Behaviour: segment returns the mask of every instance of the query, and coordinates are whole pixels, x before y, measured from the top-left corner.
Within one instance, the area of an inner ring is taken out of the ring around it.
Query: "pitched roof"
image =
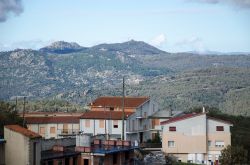
[[[104,119],[121,120],[122,118],[122,111],[88,111],[84,113],[81,117],[81,119]],[[134,113],[132,112],[125,112],[125,118],[126,118],[132,114]]]
[[[49,116],[47,117],[25,117],[26,123],[29,124],[38,124],[55,123],[79,123],[79,118],[81,117],[77,116],[59,116],[53,117],[55,116]]]
[[[217,118],[209,116],[206,118],[220,122],[226,123],[227,124],[232,125],[234,124],[230,121],[224,120]]]
[[[183,120],[194,117],[202,115],[206,115],[206,113],[189,113],[191,114],[187,114],[180,116],[171,118],[171,119],[164,121],[163,120],[160,124],[162,125],[171,123],[176,122],[182,120]],[[208,119],[216,120],[217,121],[232,125],[233,124],[229,121],[223,120],[218,118],[207,116]]]
[[[93,102],[88,105],[93,106],[99,107],[97,106],[108,107],[122,107],[123,99],[123,97],[109,96],[103,96],[98,98]],[[125,97],[124,104],[125,107],[131,107],[136,108],[138,107],[150,99],[149,97]]]
[[[182,120],[194,117],[202,115],[204,115],[204,113],[189,113],[191,114],[187,114],[180,116],[171,118],[171,119],[164,121],[163,120],[160,124],[162,125],[171,123]]]
[[[42,136],[37,133],[36,133],[25,128],[18,125],[5,125],[5,129],[6,128],[10,130],[14,131],[23,135],[30,138],[41,138]]]

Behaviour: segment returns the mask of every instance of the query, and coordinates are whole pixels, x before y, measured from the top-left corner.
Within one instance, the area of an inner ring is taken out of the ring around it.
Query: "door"
[[[140,143],[144,142],[143,141],[143,132],[140,132],[139,135]]]

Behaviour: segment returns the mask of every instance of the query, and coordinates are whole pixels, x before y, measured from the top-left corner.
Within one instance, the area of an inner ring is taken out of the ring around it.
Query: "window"
[[[68,133],[68,124],[63,124],[63,133]]]
[[[113,128],[118,128],[118,120],[113,120]]]
[[[114,155],[113,153],[113,164],[117,164],[117,158],[118,156],[116,152]]]
[[[216,131],[224,131],[224,126],[216,126]]]
[[[39,129],[40,134],[45,134],[45,127],[40,127],[40,131]]]
[[[208,142],[208,146],[211,146],[212,142],[209,140]]]
[[[110,107],[110,111],[113,111],[114,109],[114,107]]]
[[[176,127],[174,126],[170,126],[169,129],[169,131],[176,131]]]
[[[99,128],[104,128],[104,120],[99,120]]]
[[[144,118],[148,117],[147,116],[147,112],[144,112]]]
[[[50,132],[51,134],[55,134],[55,127],[50,127]]]
[[[215,147],[224,147],[224,141],[215,141]]]
[[[82,164],[86,165],[89,165],[89,159],[84,159],[84,163]]]
[[[173,141],[168,141],[168,147],[175,147],[175,142]]]
[[[85,121],[85,127],[88,128],[90,127],[90,121],[91,120],[87,119]]]

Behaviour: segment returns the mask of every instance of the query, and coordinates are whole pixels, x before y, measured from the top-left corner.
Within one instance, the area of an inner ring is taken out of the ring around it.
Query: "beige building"
[[[218,161],[222,149],[224,149],[227,145],[231,145],[231,139],[230,126],[233,125],[229,122],[225,121],[215,118],[210,117],[205,113],[194,113],[192,114],[188,114],[177,117],[172,118],[166,121],[161,122],[161,125],[163,125],[162,142],[162,151],[168,155],[173,155],[178,161],[185,162],[200,163],[210,164]]]
[[[4,139],[6,139],[5,148],[5,161],[6,165],[39,165],[40,163],[41,156],[39,150],[40,152],[40,142],[41,136],[38,134],[24,128],[18,125],[6,125],[4,128]]]
[[[73,136],[78,133],[79,133],[79,116],[35,116],[32,117],[28,116],[30,117],[25,117],[25,119],[28,129],[39,134],[44,138],[46,139],[55,138],[60,138],[64,137]]]

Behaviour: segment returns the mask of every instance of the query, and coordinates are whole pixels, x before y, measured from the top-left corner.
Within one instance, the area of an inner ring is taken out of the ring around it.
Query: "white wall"
[[[105,134],[105,123],[103,128],[100,128],[99,125],[100,120],[99,119],[80,119],[80,131],[83,131],[83,133],[86,133],[94,135],[103,134]],[[122,136],[122,120],[118,120],[118,128],[113,128],[114,120],[106,120],[106,133],[109,134],[116,134]],[[90,121],[90,125],[89,127],[85,127],[85,124],[86,120],[88,120]],[[124,122],[124,133],[126,129],[126,119]],[[125,140],[126,138],[126,134],[124,134],[125,136]],[[105,122],[105,120],[103,121]]]

